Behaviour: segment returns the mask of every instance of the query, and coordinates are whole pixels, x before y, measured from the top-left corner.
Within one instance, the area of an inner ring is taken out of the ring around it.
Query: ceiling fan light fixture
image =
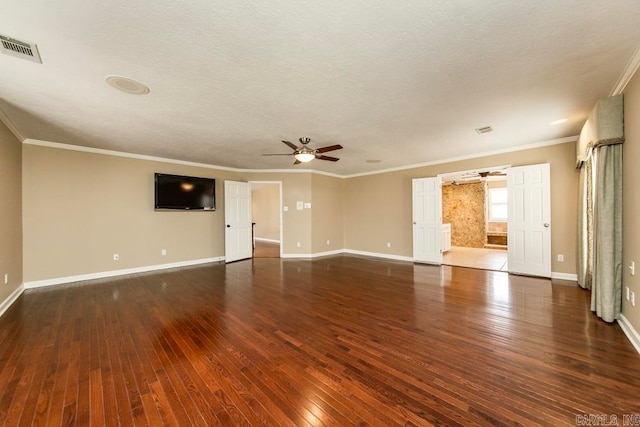
[[[294,155],[295,159],[303,163],[309,162],[315,159],[315,154],[308,152],[299,152]]]
[[[307,136],[299,139],[301,146],[297,146],[290,141],[282,140],[283,143],[293,150],[293,152],[288,154],[273,153],[263,154],[263,156],[294,156],[295,160],[294,164],[307,163],[315,159],[334,162],[338,161],[340,159],[335,157],[324,155],[326,153],[344,148],[341,145],[337,144],[322,147],[315,149],[310,148],[306,145],[311,141]]]

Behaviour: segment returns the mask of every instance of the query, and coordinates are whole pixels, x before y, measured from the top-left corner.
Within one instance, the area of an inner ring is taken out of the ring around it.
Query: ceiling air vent
[[[38,63],[42,63],[36,44],[18,40],[2,35],[0,35],[1,47],[2,53]]]
[[[478,128],[475,129],[477,133],[482,134],[488,133],[493,131],[492,127],[490,126],[487,126]]]

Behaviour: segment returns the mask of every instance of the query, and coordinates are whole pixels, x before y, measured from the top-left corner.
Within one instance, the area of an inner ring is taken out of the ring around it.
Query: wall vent
[[[488,133],[493,131],[492,127],[490,126],[487,126],[478,128],[475,129],[477,133],[482,134]]]
[[[1,49],[2,53],[24,59],[38,63],[42,63],[36,44],[31,43],[14,39],[0,34]]]

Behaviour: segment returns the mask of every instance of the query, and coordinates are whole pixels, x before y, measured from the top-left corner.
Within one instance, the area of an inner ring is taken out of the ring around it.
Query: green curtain
[[[578,262],[577,269],[578,283],[582,288],[590,290],[592,286],[593,278],[593,169],[592,165],[595,157],[595,153],[590,152],[580,169],[580,185],[579,204],[578,227]]]
[[[602,145],[595,148],[596,156],[594,163],[596,169],[594,185],[595,193],[593,219],[593,276],[591,300],[591,310],[608,323],[616,320],[621,312],[622,296],[622,144],[615,145]]]

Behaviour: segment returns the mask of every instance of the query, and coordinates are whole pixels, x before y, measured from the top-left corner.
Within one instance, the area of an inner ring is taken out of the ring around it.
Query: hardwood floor
[[[604,323],[589,313],[589,294],[564,282],[514,276],[501,272],[419,265],[346,255],[307,260],[265,258],[133,275],[27,291],[0,319],[0,425],[271,425],[275,426],[300,425],[575,425],[577,415],[640,414],[640,358],[617,325]]]

